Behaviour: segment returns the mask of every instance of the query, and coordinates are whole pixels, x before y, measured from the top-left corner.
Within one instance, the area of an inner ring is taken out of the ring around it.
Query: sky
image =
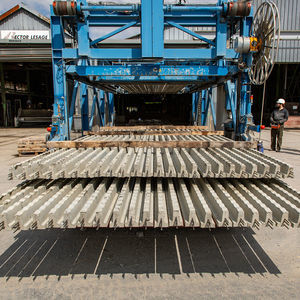
[[[0,15],[16,5],[22,2],[29,8],[35,10],[48,18],[50,14],[50,9],[49,7],[53,0],[0,0]],[[114,38],[118,38],[123,39],[128,37],[139,33],[139,28],[130,28],[113,37]],[[216,3],[218,0],[186,0],[186,3],[191,4],[203,3],[207,4]],[[128,4],[131,3],[140,3],[140,0],[103,0],[100,2],[117,2],[121,4],[124,3]],[[109,32],[110,32],[116,28],[102,28],[100,36]],[[167,4],[175,4],[179,2],[179,0],[165,0],[164,3]],[[99,34],[93,30],[91,38],[96,38]],[[95,3],[100,1],[89,1]]]

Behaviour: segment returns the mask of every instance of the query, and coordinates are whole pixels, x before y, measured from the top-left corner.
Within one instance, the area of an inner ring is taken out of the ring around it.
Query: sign
[[[0,33],[0,39],[10,40],[14,41],[31,40],[50,40],[50,32],[46,30],[40,31],[42,30],[1,30]]]

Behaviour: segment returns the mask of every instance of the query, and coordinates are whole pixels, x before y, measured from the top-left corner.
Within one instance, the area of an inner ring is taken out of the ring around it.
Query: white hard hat
[[[283,98],[279,98],[281,99],[278,99],[276,103],[279,104],[285,104],[285,100]]]

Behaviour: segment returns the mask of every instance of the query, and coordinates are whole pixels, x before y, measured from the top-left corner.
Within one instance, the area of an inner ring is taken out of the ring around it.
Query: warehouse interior
[[[14,119],[17,115],[20,108],[25,109],[31,109],[35,110],[42,109],[52,110],[53,95],[52,76],[51,64],[46,62],[42,63],[32,62],[19,62],[17,63],[2,63],[1,66],[3,73],[1,77],[4,79],[1,83],[5,88],[5,94],[7,110],[7,126],[14,126]],[[2,117],[3,115],[3,102],[0,108]],[[3,118],[2,120],[1,118],[3,127]]]
[[[286,108],[288,109],[290,116],[300,116],[300,63],[296,64],[277,64],[275,65],[272,73],[266,83],[266,101],[264,107],[264,114],[263,123],[267,126],[269,126],[269,118],[271,113],[274,108],[277,99],[282,98],[286,99]],[[252,91],[254,100],[253,102],[252,111],[255,123],[258,124],[260,120],[260,116],[262,107],[263,86],[252,86]]]
[[[156,94],[152,95],[146,94],[130,94],[126,95],[118,95],[115,99],[116,121],[116,125],[121,125],[143,123],[148,123],[157,121],[157,123],[166,124],[170,124],[187,125],[191,124],[191,110],[192,98],[190,94],[170,94],[162,95]]]
[[[26,114],[26,118],[34,122],[29,122],[30,126],[37,125],[49,126],[51,120],[53,101],[53,83],[51,57],[50,20],[38,12],[28,7],[24,4],[20,3],[7,11],[0,15],[0,83],[1,87],[0,126],[11,127],[22,125],[15,121],[18,116]],[[24,112],[26,109],[31,111]]]

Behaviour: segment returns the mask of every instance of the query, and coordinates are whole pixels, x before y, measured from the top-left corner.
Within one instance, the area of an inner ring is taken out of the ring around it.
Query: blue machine
[[[216,125],[215,107],[212,101],[212,86],[224,85],[226,96],[226,108],[229,118],[225,125],[225,130],[232,131],[237,139],[247,139],[246,132],[252,124],[250,89],[248,70],[251,64],[253,50],[235,51],[232,38],[239,36],[245,38],[250,37],[250,29],[253,19],[250,1],[239,1],[219,0],[216,5],[164,5],[163,0],[141,0],[141,4],[129,5],[88,5],[86,0],[75,1],[54,1],[51,7],[51,19],[54,95],[54,109],[50,140],[69,140],[76,98],[79,88],[82,130],[89,130],[93,124],[95,111],[98,112],[100,122],[99,126],[114,125],[114,95],[121,93],[128,93],[125,86],[135,84],[161,84],[178,85],[177,93],[192,93],[193,124],[206,125],[208,112],[212,113],[214,125]],[[141,41],[139,47],[130,47],[121,43],[118,48],[108,48],[103,46],[103,41],[131,27],[140,27]],[[192,36],[199,41],[198,46],[188,49],[181,47],[166,47],[164,40],[164,28],[174,27]],[[212,40],[202,36],[186,27],[207,26],[216,28],[215,36]],[[101,36],[101,27],[119,27],[110,33]],[[73,48],[66,48],[65,37],[73,38]],[[94,39],[90,38],[97,32],[99,36]],[[91,98],[93,105],[88,105]]]

